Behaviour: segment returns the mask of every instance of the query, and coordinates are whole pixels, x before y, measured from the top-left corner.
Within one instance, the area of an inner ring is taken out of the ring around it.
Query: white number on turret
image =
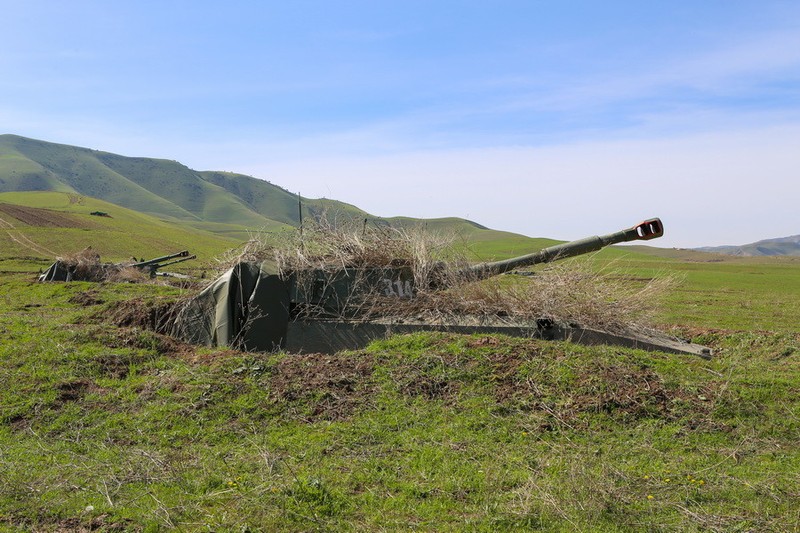
[[[383,288],[383,294],[388,297],[413,298],[413,287],[411,281],[408,280],[404,281],[399,279],[393,282],[387,278],[381,279],[381,284]]]

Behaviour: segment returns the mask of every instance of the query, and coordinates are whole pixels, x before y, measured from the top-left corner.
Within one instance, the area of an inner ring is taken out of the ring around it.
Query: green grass
[[[190,531],[296,530],[657,531],[790,531],[800,529],[800,418],[800,336],[787,324],[799,294],[797,262],[693,263],[613,254],[613,264],[638,277],[671,271],[683,275],[661,318],[665,324],[676,324],[716,350],[715,359],[499,337],[419,334],[373,343],[368,349],[331,356],[245,353],[188,347],[139,327],[119,327],[121,311],[141,310],[181,296],[181,289],[163,286],[111,284],[34,284],[20,274],[0,277],[0,452],[0,524],[11,530],[125,529],[151,531],[173,528]],[[735,300],[752,302],[746,313],[764,327],[748,327]],[[780,297],[774,282],[781,281],[784,304],[769,306]],[[720,291],[726,299],[705,301]]]
[[[797,318],[800,314],[800,261],[789,259],[779,259],[765,258],[762,262],[746,261],[735,261],[724,263],[673,265],[672,269],[685,277],[684,283],[669,297],[669,310],[664,321],[700,326],[742,330],[764,330],[794,332],[799,331]]]
[[[658,321],[665,326],[693,327],[751,331],[797,332],[800,313],[800,259],[789,257],[738,258],[732,257],[702,262],[695,260],[703,254],[695,254],[692,261],[670,259],[637,253],[616,258],[606,254],[605,259],[600,256],[595,260],[601,265],[606,265],[606,259],[612,259],[611,269],[618,268],[620,273],[633,279],[648,279],[660,276],[671,276],[674,280],[674,287],[666,296]],[[606,250],[616,253],[620,250]]]
[[[259,354],[186,346],[143,327],[152,311],[187,294],[183,289],[157,284],[32,283],[33,274],[50,260],[10,239],[24,236],[37,245],[71,253],[91,244],[107,260],[154,256],[184,248],[201,255],[201,268],[237,242],[170,220],[161,220],[96,200],[60,193],[3,193],[0,201],[54,210],[84,225],[76,228],[43,228],[12,221],[16,227],[0,235],[0,531],[120,530],[251,531],[473,530],[478,531],[791,531],[800,530],[800,334],[800,260],[720,258],[681,251],[616,246],[579,261],[636,285],[657,276],[673,276],[676,284],[666,296],[656,322],[716,350],[712,360],[625,349],[487,336],[417,334],[375,342],[365,350],[332,355]],[[497,259],[530,252],[556,242],[493,232],[455,221],[476,259]],[[196,221],[233,235],[240,226]],[[453,226],[453,220],[431,221],[437,230]],[[99,209],[114,218],[89,216]]]
[[[242,242],[172,221],[162,220],[99,200],[62,193],[44,192],[20,192],[16,193],[0,193],[0,202],[54,211],[67,216],[69,221],[79,227],[48,227],[29,225],[1,212],[0,218],[14,225],[14,230],[0,229],[0,270],[16,270],[8,265],[18,265],[20,270],[31,270],[31,266],[38,268],[54,260],[55,256],[74,253],[90,246],[100,254],[102,259],[108,261],[128,260],[133,256],[151,258],[186,249],[198,255],[201,263],[210,264],[215,257]],[[21,243],[20,235],[37,245],[35,250]],[[108,213],[110,217],[90,216],[97,211]],[[28,267],[23,266],[27,261]]]

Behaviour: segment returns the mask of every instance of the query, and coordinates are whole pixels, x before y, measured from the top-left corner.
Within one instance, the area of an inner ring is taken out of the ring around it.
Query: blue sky
[[[0,131],[130,155],[175,159],[197,170],[229,170],[254,175],[310,197],[329,197],[353,203],[378,216],[462,216],[500,230],[566,239],[615,230],[651,216],[663,218],[667,236],[653,244],[672,246],[738,244],[800,232],[800,2],[706,1],[634,2],[454,1],[132,2],[0,1]]]

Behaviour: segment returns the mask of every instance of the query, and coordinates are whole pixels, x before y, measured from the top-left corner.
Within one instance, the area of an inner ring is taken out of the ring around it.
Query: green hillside
[[[55,257],[74,253],[90,246],[101,255],[102,260],[115,261],[127,260],[132,257],[154,257],[186,249],[198,255],[201,262],[211,262],[214,257],[237,245],[240,241],[175,223],[162,220],[100,200],[64,192],[14,192],[0,194],[0,270],[29,269],[31,263],[41,265],[51,262]],[[105,213],[109,216],[92,216],[93,212]]]
[[[238,174],[211,171],[197,172],[175,161],[138,157],[127,157],[106,152],[30,139],[13,135],[0,135],[0,192],[25,191],[70,192],[102,200],[161,218],[184,221],[196,227],[216,232],[235,233],[241,238],[245,230],[273,231],[289,225],[297,225],[299,221],[297,196],[282,188],[262,180]],[[307,217],[325,213],[363,218],[372,216],[353,206],[332,200],[303,198],[302,203]]]
[[[290,225],[296,226],[299,222],[298,199],[297,195],[262,180],[245,175],[227,172],[204,171],[199,174],[210,183],[220,187],[237,198],[254,211],[258,213],[267,214],[272,219]],[[373,216],[349,204],[332,200],[321,199],[315,200],[303,198],[302,203],[304,217],[313,216],[326,212],[338,214],[343,214],[357,218],[374,218]]]
[[[138,157],[128,157],[96,150],[47,142],[7,134],[0,136],[0,192],[39,191],[65,192],[98,199],[167,220],[242,240],[254,232],[274,232],[299,224],[298,195],[264,180],[236,173],[212,171],[195,171],[175,161]],[[482,241],[511,240],[526,241],[526,237],[491,230],[469,221],[456,218],[423,220],[400,217],[382,220],[354,206],[337,200],[302,198],[303,217],[307,220],[324,215],[333,220],[345,219],[364,220],[406,226],[425,225],[432,229],[446,231],[465,239]]]
[[[150,216],[142,226],[157,222],[162,225],[152,235],[160,237],[172,231],[189,230],[215,234],[236,241],[246,241],[255,234],[276,233],[297,226],[300,220],[297,195],[266,181],[235,173],[211,171],[195,171],[175,161],[137,157],[127,157],[106,152],[30,139],[14,135],[0,135],[0,193],[43,191],[57,192],[83,198],[87,205],[93,198]],[[512,233],[493,230],[471,221],[453,217],[423,220],[406,217],[378,218],[350,204],[335,200],[301,198],[304,221],[324,216],[331,220],[352,220],[410,228],[420,227],[433,232],[450,236],[456,245],[463,244],[474,261],[490,260],[526,254],[558,242],[547,239],[535,239]],[[40,257],[48,255],[47,251],[61,251],[82,239],[54,237],[60,233],[78,233],[97,226],[97,219],[74,229],[61,228],[54,232],[42,232],[33,228],[23,230],[35,236],[42,233],[42,247],[33,255]],[[37,207],[37,203],[49,203],[41,198],[56,198],[47,209],[60,209],[70,205],[65,196],[30,198],[23,196],[9,196],[7,202]],[[645,247],[629,248],[601,251],[602,258],[656,251]],[[26,247],[7,238],[12,255],[30,253],[30,242]],[[124,254],[123,246],[109,252]],[[100,211],[112,209],[106,205]],[[94,236],[85,240],[99,240]]]
[[[3,163],[0,179],[0,191],[44,191],[48,190],[70,192],[100,199],[139,211],[167,217],[189,219],[196,218],[191,213],[156,194],[104,164],[100,159],[102,152],[81,148],[38,141],[11,135],[2,135],[0,139],[0,159]]]
[[[189,249],[200,256],[200,262],[206,263],[227,250],[236,247],[255,233],[240,225],[175,219],[166,220],[71,192],[0,192],[0,270],[29,270],[32,266],[39,268],[55,257],[73,253],[91,245],[105,260],[115,261],[127,259],[134,255],[138,257],[152,257],[181,249]],[[408,218],[383,221],[396,227],[422,228],[450,236],[454,245],[474,261],[501,259],[529,253],[559,242],[548,239],[534,239],[511,233],[490,230],[461,219],[436,219],[423,222]],[[603,251],[603,257],[629,254],[621,249]],[[292,226],[276,223],[270,231],[290,230]],[[108,213],[109,217],[91,216],[92,212]]]

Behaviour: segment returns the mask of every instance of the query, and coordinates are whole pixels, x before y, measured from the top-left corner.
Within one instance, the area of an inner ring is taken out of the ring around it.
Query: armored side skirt
[[[568,341],[586,345],[608,344],[650,351],[661,351],[671,353],[696,355],[707,359],[711,357],[711,349],[657,333],[644,334],[634,333],[618,334],[583,328],[560,325],[549,322],[536,326],[498,325],[421,324],[380,322],[314,321],[294,321],[289,323],[286,346],[287,352],[302,353],[331,353],[362,348],[374,340],[387,338],[392,335],[428,331],[442,331],[463,334],[500,334],[518,337]]]

